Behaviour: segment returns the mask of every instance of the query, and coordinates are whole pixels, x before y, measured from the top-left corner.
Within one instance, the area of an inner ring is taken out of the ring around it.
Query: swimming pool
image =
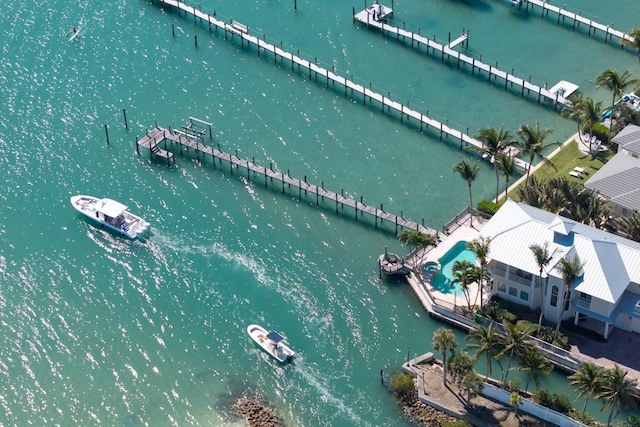
[[[463,241],[459,241],[438,260],[441,266],[441,270],[440,274],[434,275],[431,282],[432,286],[438,291],[447,294],[454,294],[458,296],[464,295],[458,283],[453,287],[450,286],[451,282],[454,278],[452,272],[452,267],[455,261],[460,260],[466,260],[476,265],[476,256],[474,252],[466,249],[467,242]]]

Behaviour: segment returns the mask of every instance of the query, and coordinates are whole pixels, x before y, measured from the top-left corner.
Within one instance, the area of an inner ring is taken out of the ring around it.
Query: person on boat
[[[77,30],[75,26],[72,26],[72,30],[73,34],[76,34],[77,32]]]

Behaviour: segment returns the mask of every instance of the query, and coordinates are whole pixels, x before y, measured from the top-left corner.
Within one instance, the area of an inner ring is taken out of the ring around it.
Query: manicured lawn
[[[553,163],[557,168],[557,172],[548,164],[541,166],[534,174],[539,181],[546,181],[550,179],[564,176],[569,179],[584,182],[592,175],[598,171],[614,154],[611,150],[601,151],[594,157],[579,151],[577,141],[573,141],[566,146],[555,156],[551,159]],[[568,174],[576,167],[583,167],[587,172],[580,178],[574,178]]]
[[[544,164],[533,173],[538,181],[546,181],[553,178],[565,177],[570,180],[575,180],[584,183],[604,165],[614,154],[611,150],[601,151],[594,157],[584,153],[578,149],[578,144],[575,140],[568,144],[557,154],[551,160],[558,170],[555,170],[550,164]],[[578,179],[568,174],[576,167],[584,168],[586,172]],[[509,192],[509,197],[518,200],[516,188]]]

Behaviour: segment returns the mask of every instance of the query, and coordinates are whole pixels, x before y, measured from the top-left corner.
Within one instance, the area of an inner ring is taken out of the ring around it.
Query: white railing
[[[521,410],[548,422],[561,427],[586,427],[585,425],[565,415],[538,404],[528,399],[523,399],[520,405]],[[511,407],[510,400],[511,393],[499,388],[485,382],[481,394],[487,397],[498,401]]]

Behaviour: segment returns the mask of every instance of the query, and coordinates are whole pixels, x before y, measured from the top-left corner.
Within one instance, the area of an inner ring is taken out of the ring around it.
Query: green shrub
[[[466,421],[462,420],[455,420],[457,421],[452,421],[444,423],[441,427],[473,427],[471,426],[473,425]]]
[[[477,207],[478,211],[485,213],[489,215],[493,215],[499,210],[500,206],[500,204],[494,202],[489,200],[482,200],[478,203]]]
[[[536,323],[526,320],[522,319],[524,320],[518,320],[518,323],[522,324],[523,326],[533,330],[535,334],[535,332],[537,328],[537,323]]]
[[[520,313],[527,314],[531,312],[531,310],[528,306],[516,303],[512,301],[503,299],[496,299],[497,303],[503,308],[516,315]]]
[[[401,397],[407,396],[413,392],[415,388],[414,385],[414,381],[412,376],[406,373],[397,371],[392,374],[392,376],[390,388],[395,394]]]
[[[592,131],[594,136],[600,141],[605,143],[608,141],[609,129],[608,127],[601,123],[598,123],[593,125]],[[588,132],[588,129],[585,129],[584,132]]]
[[[478,309],[477,314],[485,317],[495,321],[501,324],[505,319],[511,323],[515,323],[517,320],[517,316],[514,314],[503,308],[497,303],[497,302],[493,301],[484,305],[482,308]]]
[[[627,425],[630,427],[640,427],[640,418],[634,415],[629,415],[626,421],[626,425]]]
[[[537,391],[532,394],[533,401],[541,405],[560,413],[567,415],[570,413],[573,408],[570,400],[565,394],[561,393],[551,393],[545,389],[543,390]]]

